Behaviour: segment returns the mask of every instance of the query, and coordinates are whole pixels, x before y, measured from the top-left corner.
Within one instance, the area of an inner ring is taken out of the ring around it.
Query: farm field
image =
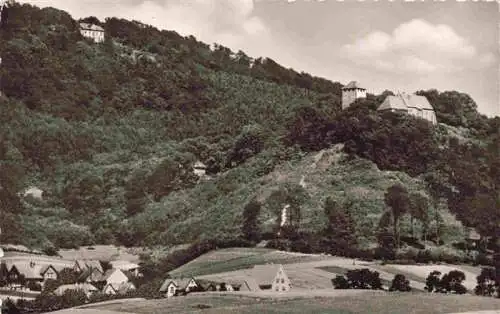
[[[467,265],[430,264],[416,265],[405,265],[387,264],[383,265],[378,261],[369,262],[333,256],[293,253],[260,248],[232,248],[212,251],[170,272],[171,277],[193,277],[216,280],[247,276],[247,270],[257,264],[275,263],[283,264],[288,275],[296,287],[306,289],[332,288],[331,279],[338,275],[344,274],[349,270],[363,268],[368,268],[373,271],[378,271],[385,287],[388,287],[396,274],[404,274],[409,281],[414,290],[424,291],[426,277],[432,271],[437,270],[443,273],[456,269],[464,272],[466,276],[464,283],[468,290],[473,290],[476,284],[476,277],[480,272],[481,268]]]
[[[490,311],[500,308],[500,299],[471,296],[445,295],[418,293],[399,293],[377,292],[368,291],[361,293],[353,291],[347,294],[337,291],[338,295],[325,296],[305,295],[301,297],[283,298],[270,298],[263,295],[246,296],[240,295],[213,295],[206,293],[177,298],[118,303],[97,306],[88,306],[84,308],[99,313],[100,310],[142,314],[151,313],[283,313],[329,313],[338,314],[342,313],[401,314],[431,314],[450,313],[470,311]]]
[[[248,268],[258,264],[275,263],[287,264],[312,261],[319,261],[327,259],[327,256],[308,254],[285,252],[263,248],[228,248],[209,252],[186,264],[170,272],[170,275],[174,277],[191,276],[199,276],[238,270]]]

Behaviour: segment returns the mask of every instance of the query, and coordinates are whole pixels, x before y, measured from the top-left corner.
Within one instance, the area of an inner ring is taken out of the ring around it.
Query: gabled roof
[[[89,280],[92,282],[96,282],[100,281],[103,275],[99,270],[95,269],[87,269],[79,275],[78,281],[85,281]]]
[[[96,269],[102,273],[104,272],[104,271],[100,262],[101,261],[95,260],[76,260],[75,263],[80,269],[84,271],[88,269]]]
[[[110,288],[117,293],[123,294],[124,293],[128,292],[128,291],[136,289],[136,288],[134,284],[130,282],[125,282],[127,283],[122,283],[118,284],[112,283],[107,284],[103,289],[104,292],[108,287]]]
[[[112,266],[114,268],[122,270],[129,270],[136,269],[140,267],[138,264],[123,260],[117,260],[115,261],[110,261],[110,263]]]
[[[162,292],[167,292],[168,289],[167,289],[170,284],[174,284],[177,288],[177,284],[175,280],[176,279],[167,278],[162,284],[159,291]]]
[[[385,99],[382,104],[378,107],[378,110],[387,110],[391,109],[400,110],[408,110],[408,109],[405,103],[401,97],[389,95]]]
[[[169,278],[165,280],[161,286],[159,291],[162,292],[166,292],[169,285],[172,283],[176,286],[176,289],[181,290],[185,290],[192,279],[198,286],[198,282],[193,278],[192,278],[171,279]]]
[[[193,279],[195,278],[182,278],[180,279],[176,279],[177,289],[184,290],[186,289],[191,280],[193,280],[196,284],[196,280]]]
[[[120,269],[112,268],[114,269],[109,269],[101,276],[100,281],[107,281],[114,273],[119,272],[123,273]]]
[[[415,108],[421,110],[434,110],[433,108],[425,96],[422,96],[414,94],[407,94],[403,93],[394,96],[392,95],[387,96],[383,103],[379,106],[378,110],[387,110],[391,109],[400,110],[407,110],[410,108]]]
[[[15,269],[20,275],[24,276],[25,279],[43,279],[41,272],[43,265],[37,264],[33,265],[33,266],[28,262],[24,262],[22,263],[17,263],[11,267],[12,268],[8,271],[11,272]]]
[[[268,285],[272,284],[273,281],[277,274],[279,270],[283,270],[283,272],[285,272],[283,266],[280,264],[267,264],[263,265],[256,265],[251,269],[249,273],[252,278],[260,285]]]
[[[104,32],[104,28],[103,28],[100,26],[94,24],[86,23],[80,23],[80,28],[86,30],[97,31]]]
[[[347,84],[347,85],[342,88],[343,89],[361,89],[365,90],[366,89],[360,86],[359,82],[355,81],[351,81],[351,82]]]
[[[40,275],[44,276],[43,275],[50,269],[52,269],[57,273],[61,270],[57,270],[54,266],[50,265],[46,265],[42,267],[40,271]]]

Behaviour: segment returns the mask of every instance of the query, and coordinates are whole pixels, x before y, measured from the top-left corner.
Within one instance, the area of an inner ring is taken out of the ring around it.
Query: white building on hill
[[[100,26],[88,23],[80,23],[80,32],[84,37],[89,38],[93,40],[97,43],[103,42],[105,38],[105,29]]]
[[[393,112],[402,112],[427,120],[433,124],[437,124],[437,121],[434,109],[425,96],[422,96],[414,94],[399,93],[394,96],[387,96],[383,103],[379,106],[378,110],[382,111],[387,110]]]

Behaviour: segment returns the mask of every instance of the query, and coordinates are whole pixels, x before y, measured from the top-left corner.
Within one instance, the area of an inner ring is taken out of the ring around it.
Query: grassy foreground
[[[377,293],[368,292],[360,294],[334,297],[308,297],[280,300],[276,299],[251,297],[232,295],[219,296],[203,294],[170,299],[150,300],[119,304],[111,304],[98,307],[88,307],[86,309],[120,311],[134,313],[248,313],[361,313],[379,314],[438,313],[448,313],[466,311],[494,310],[500,308],[500,300],[491,298],[471,296],[446,295],[411,293],[404,294],[392,293]]]

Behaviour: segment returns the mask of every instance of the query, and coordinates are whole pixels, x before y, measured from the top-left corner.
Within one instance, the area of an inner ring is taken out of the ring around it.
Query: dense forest
[[[295,182],[275,182],[269,186],[272,193],[260,193],[264,180],[283,165],[299,166],[309,156],[338,144],[344,144],[345,164],[363,171],[363,160],[382,171],[391,171],[412,182],[429,198],[429,207],[444,207],[464,226],[476,228],[482,236],[497,239],[500,235],[499,155],[500,141],[500,117],[489,118],[478,113],[474,100],[461,92],[429,90],[416,92],[427,97],[435,109],[439,125],[433,126],[423,120],[395,113],[380,113],[375,109],[391,91],[361,99],[347,110],[340,111],[341,84],[283,67],[270,58],[253,58],[218,44],[210,45],[198,41],[193,36],[183,37],[173,31],[160,30],[137,21],[109,18],[102,22],[91,16],[84,20],[101,25],[106,30],[106,40],[99,45],[80,36],[77,22],[64,11],[16,3],[3,12],[0,34],[1,69],[0,128],[0,223],[3,241],[44,248],[73,247],[92,244],[169,245],[214,238],[227,240],[248,236],[243,225],[248,221],[258,227],[261,221],[278,216],[283,204],[292,204],[297,212],[296,228],[309,232],[327,229],[334,233],[336,221],[357,220],[344,213],[362,203],[354,196],[331,195],[332,185],[322,188],[313,195]],[[196,160],[204,162],[212,179],[200,182],[190,169]],[[44,190],[43,199],[24,198],[22,192],[32,185]],[[357,232],[375,234],[376,225],[358,227]],[[382,201],[374,211],[377,223],[385,209]],[[352,179],[347,170],[340,183]],[[249,234],[253,241],[263,235]],[[338,175],[337,169],[329,169],[331,175]],[[343,207],[339,213],[328,208]],[[324,203],[326,216],[322,216]]]

